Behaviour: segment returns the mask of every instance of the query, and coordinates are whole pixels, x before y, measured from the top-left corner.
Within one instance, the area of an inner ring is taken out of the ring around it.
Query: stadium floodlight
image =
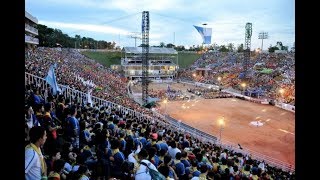
[[[284,92],[284,90],[285,89],[281,88],[280,87],[279,92],[282,96]]]
[[[241,83],[241,85],[243,89],[243,95],[245,90],[246,84],[247,83]]]
[[[220,128],[220,137],[219,138],[220,144],[222,144],[222,140],[221,142],[223,128],[225,124],[224,120],[224,116],[222,116],[222,117],[218,119],[218,121]]]
[[[263,47],[263,39],[268,39],[269,37],[268,36],[268,32],[260,32],[258,38],[258,39],[262,39],[261,51],[262,53]]]

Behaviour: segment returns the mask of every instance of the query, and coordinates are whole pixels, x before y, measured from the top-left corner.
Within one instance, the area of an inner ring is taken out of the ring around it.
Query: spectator
[[[66,179],[66,176],[63,171],[64,165],[65,164],[64,160],[59,159],[55,161],[54,160],[52,171],[51,170],[48,176],[48,180],[55,180]]]
[[[31,129],[29,133],[30,139],[30,144],[26,146],[25,153],[25,176],[26,180],[31,180],[40,179],[43,177],[47,177],[46,166],[46,164],[40,148],[41,147],[45,144],[47,137],[46,130],[42,127],[36,126],[32,128]]]
[[[135,175],[135,180],[151,180],[151,175],[149,173],[148,168],[158,171],[156,167],[148,160],[147,161],[148,153],[145,149],[143,149],[138,153],[138,157],[140,165],[137,169]]]

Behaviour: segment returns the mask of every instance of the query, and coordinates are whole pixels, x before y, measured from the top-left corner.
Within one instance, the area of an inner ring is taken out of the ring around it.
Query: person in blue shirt
[[[191,165],[187,157],[187,152],[186,151],[182,151],[181,154],[181,161],[184,165],[186,170],[186,174],[189,175],[189,173]]]
[[[179,179],[187,179],[187,177],[185,171],[185,167],[183,163],[181,161],[181,152],[177,152],[175,158],[174,162],[175,166],[175,170]]]
[[[74,148],[78,148],[79,150],[79,142],[80,128],[78,119],[76,117],[77,113],[77,109],[76,106],[72,106],[70,109],[70,116],[66,119],[67,123],[66,134],[69,139],[71,139],[72,144]]]
[[[111,165],[110,167],[111,177],[116,178],[122,179],[123,175],[121,167],[122,163],[125,161],[125,157],[123,153],[119,150],[120,145],[120,141],[116,139],[112,139],[110,143],[111,143],[111,151],[112,153],[110,157],[109,158]]]

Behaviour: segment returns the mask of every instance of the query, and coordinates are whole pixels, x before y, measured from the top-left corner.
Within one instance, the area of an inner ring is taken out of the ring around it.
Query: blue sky
[[[258,37],[259,32],[266,31],[269,35],[269,39],[264,40],[263,45],[264,50],[271,45],[275,45],[277,41],[281,41],[285,45],[291,48],[295,40],[295,0],[270,0],[266,1],[254,0],[201,0],[197,1],[193,0],[161,0],[157,1],[153,0],[25,0],[25,10],[37,18],[40,23],[52,28],[57,28],[73,37],[77,34],[88,37],[91,37],[97,40],[114,41],[121,46],[134,46],[135,40],[129,37],[131,32],[141,32],[141,27],[142,11],[149,11],[150,15],[150,37],[149,44],[158,46],[161,42],[187,46],[198,45],[202,44],[202,38],[193,25],[203,26],[202,23],[207,23],[206,27],[212,28],[212,37],[211,42],[219,45],[231,43],[237,46],[245,41],[245,24],[251,21],[253,29],[251,43],[251,49],[261,48],[261,41]],[[137,45],[141,44],[141,40],[137,40]]]

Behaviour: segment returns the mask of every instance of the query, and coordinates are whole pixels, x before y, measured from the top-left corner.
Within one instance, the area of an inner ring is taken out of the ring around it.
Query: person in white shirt
[[[171,159],[175,159],[176,153],[178,152],[182,153],[181,152],[176,146],[176,143],[173,139],[170,143],[170,145],[168,149],[168,151],[169,155],[173,158]]]
[[[135,180],[151,180],[151,175],[149,173],[148,168],[158,171],[157,169],[150,161],[146,160],[148,156],[148,152],[144,149],[142,149],[138,154],[138,158],[140,161],[140,165],[137,169],[135,175]],[[148,167],[145,166],[146,165],[141,164],[141,162],[145,163]]]
[[[33,126],[35,127],[32,127],[29,133],[30,140],[30,144],[28,144],[25,148],[25,179],[28,180],[33,180],[40,179],[47,176],[46,168],[46,163],[42,154],[40,147],[43,146],[46,141],[47,137],[46,131],[43,127],[37,126]]]

